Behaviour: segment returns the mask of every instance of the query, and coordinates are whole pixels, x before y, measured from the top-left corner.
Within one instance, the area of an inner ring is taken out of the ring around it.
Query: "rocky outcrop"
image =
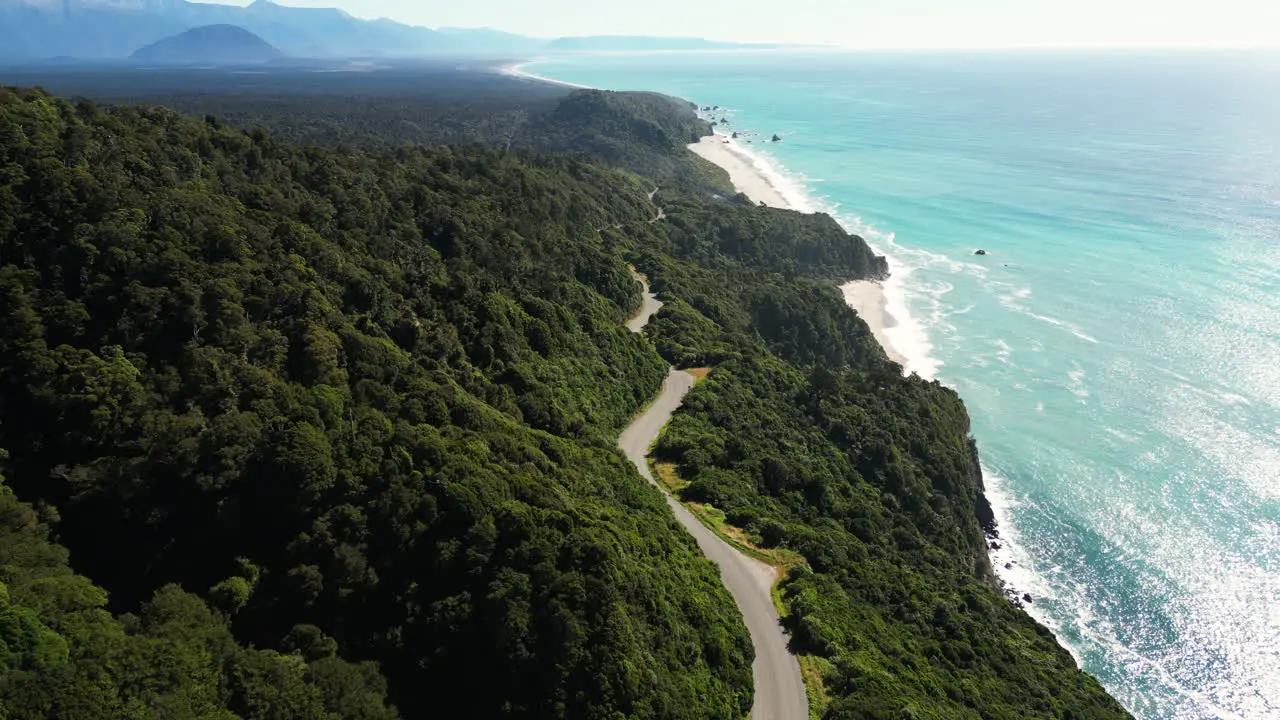
[[[977,545],[974,560],[975,573],[978,577],[999,590],[1001,586],[992,566],[988,549],[999,549],[997,524],[993,509],[985,494],[985,484],[976,442],[970,438],[969,445],[972,466],[971,473],[974,496],[974,512],[982,532],[981,542]]]

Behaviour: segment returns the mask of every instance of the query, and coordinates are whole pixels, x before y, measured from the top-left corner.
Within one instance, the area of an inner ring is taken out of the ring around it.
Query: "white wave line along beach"
[[[903,281],[910,271],[873,244],[873,250],[887,256],[892,276],[884,281],[857,280],[840,286],[846,303],[859,314],[892,360],[902,365],[906,373],[915,372],[931,380],[939,364],[927,353],[931,349],[922,328],[912,320],[907,310],[907,302]],[[810,197],[801,181],[790,176],[773,158],[762,152],[746,148],[732,137],[717,133],[689,146],[696,154],[726,170],[735,188],[753,201],[779,208],[808,212],[822,212],[821,204]],[[847,222],[841,222],[847,231],[853,232],[859,228],[851,228]],[[917,350],[908,354],[907,349]]]

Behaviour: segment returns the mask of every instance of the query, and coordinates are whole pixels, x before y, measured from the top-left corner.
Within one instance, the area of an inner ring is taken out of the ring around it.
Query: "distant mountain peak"
[[[283,56],[282,52],[255,34],[239,26],[227,24],[216,24],[194,28],[145,46],[134,53],[130,59],[143,62],[169,64],[212,64],[225,65],[260,64]]]

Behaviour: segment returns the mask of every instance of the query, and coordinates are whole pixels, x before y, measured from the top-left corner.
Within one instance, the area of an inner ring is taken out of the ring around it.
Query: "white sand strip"
[[[569,82],[553,79],[527,72],[523,68],[528,65],[538,62],[539,60],[524,61],[511,63],[497,68],[497,73],[526,80],[536,81],[576,89],[592,89],[587,86]]]
[[[870,328],[873,334],[891,360],[904,366],[908,364],[907,359],[897,351],[887,336],[886,330],[896,325],[896,321],[887,309],[887,298],[880,283],[873,281],[853,281],[841,286],[846,304],[853,308]]]
[[[700,142],[689,146],[690,150],[727,171],[736,190],[745,194],[752,200],[777,208],[791,209],[790,205],[770,180],[732,140],[727,143],[725,137],[719,134],[701,138]],[[908,361],[889,341],[886,330],[896,325],[896,321],[887,309],[888,301],[881,284],[873,281],[856,281],[847,283],[840,288],[848,305],[855,310],[868,326],[890,359],[906,367]]]
[[[771,207],[791,210],[791,206],[767,177],[758,170],[748,157],[738,150],[734,142],[718,134],[701,138],[700,142],[689,146],[693,152],[727,171],[736,190],[745,194],[754,202],[762,202]]]

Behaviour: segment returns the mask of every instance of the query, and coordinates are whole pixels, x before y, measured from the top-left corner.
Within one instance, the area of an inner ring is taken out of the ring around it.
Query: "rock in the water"
[[[731,138],[734,139],[738,139],[739,136],[737,132],[736,131],[732,133]]]
[[[979,249],[975,251],[975,255],[982,256],[984,256],[988,254],[986,250],[984,249]]]
[[[1004,565],[1005,569],[1012,569],[1013,565],[1011,562],[1009,563],[1007,563]]]
[[[1023,593],[1022,600],[1027,603],[1032,603],[1033,601],[1032,596],[1028,593]]]
[[[773,134],[771,141],[776,143],[781,141],[781,139],[777,134]]]
[[[988,545],[991,550],[1000,550],[1002,546],[997,542],[993,541]]]

